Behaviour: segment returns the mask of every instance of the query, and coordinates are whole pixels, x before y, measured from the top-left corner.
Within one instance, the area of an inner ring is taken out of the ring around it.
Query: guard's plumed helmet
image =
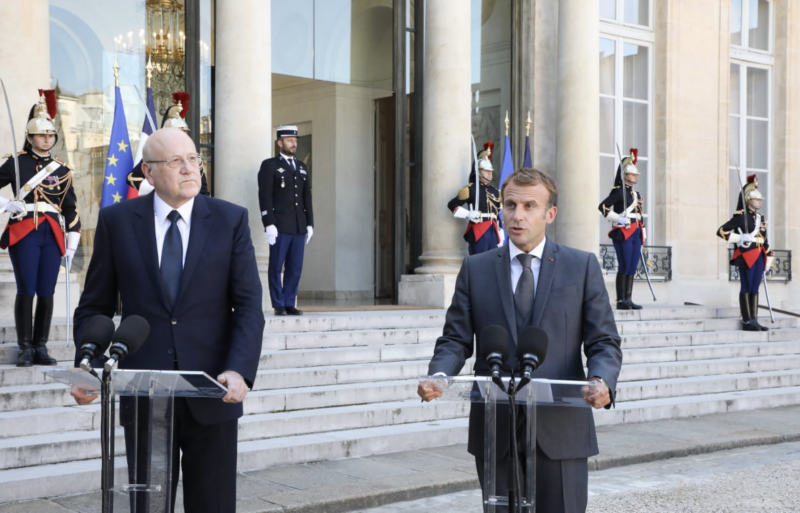
[[[481,170],[486,170],[493,171],[493,167],[490,158],[492,153],[488,150],[483,150],[478,155],[478,168]]]
[[[640,174],[638,170],[635,165],[638,161],[638,149],[631,147],[629,156],[622,159],[622,163],[621,164],[624,174],[629,174],[638,175]]]
[[[743,189],[744,195],[746,200],[749,201],[753,199],[763,199],[763,196],[758,189],[758,183],[757,178],[755,174],[754,174],[747,177],[747,182]]]
[[[189,109],[190,99],[189,93],[178,91],[172,94],[174,104],[167,109],[164,115],[161,128],[177,128],[189,132],[188,124],[184,121]]]
[[[55,135],[57,139],[57,131],[53,122],[57,112],[55,90],[43,90],[39,89],[40,98],[39,102],[33,106],[30,113],[28,122],[26,126],[26,137],[34,135]]]

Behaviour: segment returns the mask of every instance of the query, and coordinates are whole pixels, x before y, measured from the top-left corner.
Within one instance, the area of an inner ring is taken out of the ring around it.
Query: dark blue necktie
[[[167,217],[171,224],[166,233],[163,244],[160,269],[162,283],[169,307],[174,308],[180,285],[183,262],[183,247],[181,235],[176,223],[181,217],[177,210],[172,210]]]

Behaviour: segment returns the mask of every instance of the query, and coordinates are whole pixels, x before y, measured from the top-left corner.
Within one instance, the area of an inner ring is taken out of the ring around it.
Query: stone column
[[[594,253],[599,251],[598,213],[595,207],[599,200],[599,59],[599,17],[596,9],[588,8],[584,0],[560,0],[558,16],[558,103],[556,153],[556,166],[560,201],[557,219],[557,239],[559,243]]]
[[[456,221],[447,209],[446,204],[464,184],[466,173],[471,163],[471,98],[470,52],[471,44],[471,22],[469,2],[461,0],[437,0],[426,3],[423,117],[423,133],[426,134],[423,161],[424,176],[423,195],[423,253],[420,259],[424,265],[415,271],[417,275],[403,277],[400,286],[400,303],[443,307],[451,301],[455,277],[464,257],[463,222]]]
[[[248,208],[251,233],[262,276],[265,304],[270,304],[266,276],[266,260],[269,250],[261,220],[257,191],[257,176],[262,160],[271,157],[275,134],[272,125],[271,38],[271,0],[239,0],[235,2],[218,2],[216,7],[215,36],[216,89],[215,94],[215,155],[214,178],[215,196]]]

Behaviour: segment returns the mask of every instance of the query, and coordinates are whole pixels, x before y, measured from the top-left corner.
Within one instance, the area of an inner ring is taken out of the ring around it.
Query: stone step
[[[297,368],[378,362],[385,362],[418,359],[430,359],[433,353],[434,341],[429,342],[394,345],[376,345],[360,347],[338,347],[307,349],[275,350],[263,350],[261,354],[259,369],[266,370]]]
[[[467,419],[459,418],[440,421],[348,430],[322,434],[302,435],[292,437],[240,442],[237,467],[240,472],[280,466],[353,457],[359,457],[398,451],[415,450],[467,442]],[[100,458],[0,471],[0,503],[72,494],[97,490],[100,482]],[[125,478],[125,459],[118,456],[115,460],[115,483],[121,483]]]
[[[697,306],[668,306],[650,307],[645,304],[645,308],[638,310],[619,310],[613,309],[614,318],[618,322],[628,322],[662,320],[703,319],[730,317],[738,316],[738,309],[734,312],[724,308]]]
[[[800,341],[785,341],[787,342],[751,343],[742,343],[670,347],[664,347],[624,350],[623,359],[625,364],[657,363],[675,361],[684,361],[707,360],[723,358],[737,358],[773,355],[800,355]]]
[[[74,405],[75,401],[69,394],[70,389],[61,384],[55,383],[49,384],[0,387],[0,412],[5,412],[47,408]]]
[[[753,342],[763,342],[800,340],[800,328],[786,328],[760,332],[748,332],[740,330],[728,330],[713,332],[665,333],[646,335],[632,335],[622,336],[621,344],[624,351],[642,348],[680,346],[738,343]]]
[[[61,432],[98,429],[100,425],[100,406],[96,403],[86,406],[77,406],[72,400],[72,406],[67,406],[9,411],[0,412],[0,439],[15,437],[45,434]]]
[[[658,320],[642,322],[623,322],[617,323],[618,331],[622,336],[629,335],[668,334],[699,332],[728,331],[741,329],[741,321],[737,318],[720,318],[718,319],[666,320],[667,321]],[[793,317],[776,317],[774,324],[766,321],[769,328],[798,328],[798,319]]]
[[[427,372],[428,360],[419,360],[369,363],[365,364],[351,364],[332,367],[325,366],[296,369],[283,369],[263,370],[259,371],[253,388],[255,390],[266,390],[338,384],[415,378]]]
[[[800,386],[772,388],[687,396],[631,401],[616,404],[616,407],[609,410],[595,411],[595,422],[599,425],[608,425],[643,422],[662,419],[681,418],[728,412],[782,407],[800,404]]]
[[[441,328],[444,322],[445,309],[432,309],[430,310],[405,310],[342,312],[311,313],[300,316],[266,316],[265,334],[276,333],[296,333],[362,330],[401,329]]]
[[[721,358],[709,360],[681,361],[664,362],[660,363],[623,364],[620,374],[619,382],[626,382],[689,377],[709,375],[739,374],[753,372],[796,369],[800,369],[800,355],[789,355],[787,356],[759,356],[743,358]]]

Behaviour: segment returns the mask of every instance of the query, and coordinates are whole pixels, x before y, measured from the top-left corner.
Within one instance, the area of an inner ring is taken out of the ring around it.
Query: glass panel
[[[603,18],[616,21],[616,0],[600,0],[599,5],[599,12],[600,18]]]
[[[748,34],[749,48],[758,50],[769,51],[770,47],[770,4],[769,0],[750,0],[748,12]]]
[[[764,118],[769,118],[769,109],[768,70],[759,68],[747,67],[747,115]]]
[[[623,50],[623,70],[624,74],[623,89],[623,94],[625,98],[632,98],[644,100],[649,100],[649,83],[648,70],[649,48],[625,42]]]
[[[768,121],[747,119],[747,168],[768,169],[768,153],[769,149],[768,142]]]
[[[740,65],[731,63],[730,68],[730,87],[729,110],[731,114],[740,114],[740,86],[741,88],[740,79]]]
[[[625,0],[625,23],[634,24],[644,26],[649,26],[649,10],[650,0]]]
[[[622,148],[623,152],[628,151],[629,148],[638,148],[640,156],[645,157],[649,156],[648,139],[648,104],[637,103],[628,101],[623,101],[623,143]]]
[[[351,59],[351,22],[352,18],[351,5],[351,0],[325,0],[324,2],[318,1],[314,2],[314,79],[345,83],[350,83]]]
[[[599,48],[600,52],[599,55],[600,82],[599,86],[601,94],[615,95],[615,64],[616,42],[605,38],[600,38]]]
[[[729,165],[735,167],[740,165],[739,149],[740,147],[740,117],[731,115],[729,118]]]
[[[482,22],[482,0],[471,0],[471,84],[481,83],[481,61],[483,46],[483,40],[481,36]]]
[[[314,70],[314,0],[273,0],[271,5],[272,51],[272,69],[273,73],[309,78],[313,78]]]
[[[213,195],[213,147],[207,147],[213,144],[213,121],[212,114],[213,110],[212,75],[214,63],[214,53],[215,45],[213,28],[214,24],[215,0],[200,0],[200,99],[199,103],[200,113],[200,129],[199,134],[200,152],[203,156],[203,172],[205,173],[209,189]]]
[[[742,0],[731,0],[730,28],[731,36],[730,34],[731,45],[740,46],[742,45]]]
[[[599,128],[600,132],[600,152],[608,154],[616,154],[615,143],[615,132],[614,127],[615,123],[614,106],[616,101],[612,98],[600,98],[600,123]]]

